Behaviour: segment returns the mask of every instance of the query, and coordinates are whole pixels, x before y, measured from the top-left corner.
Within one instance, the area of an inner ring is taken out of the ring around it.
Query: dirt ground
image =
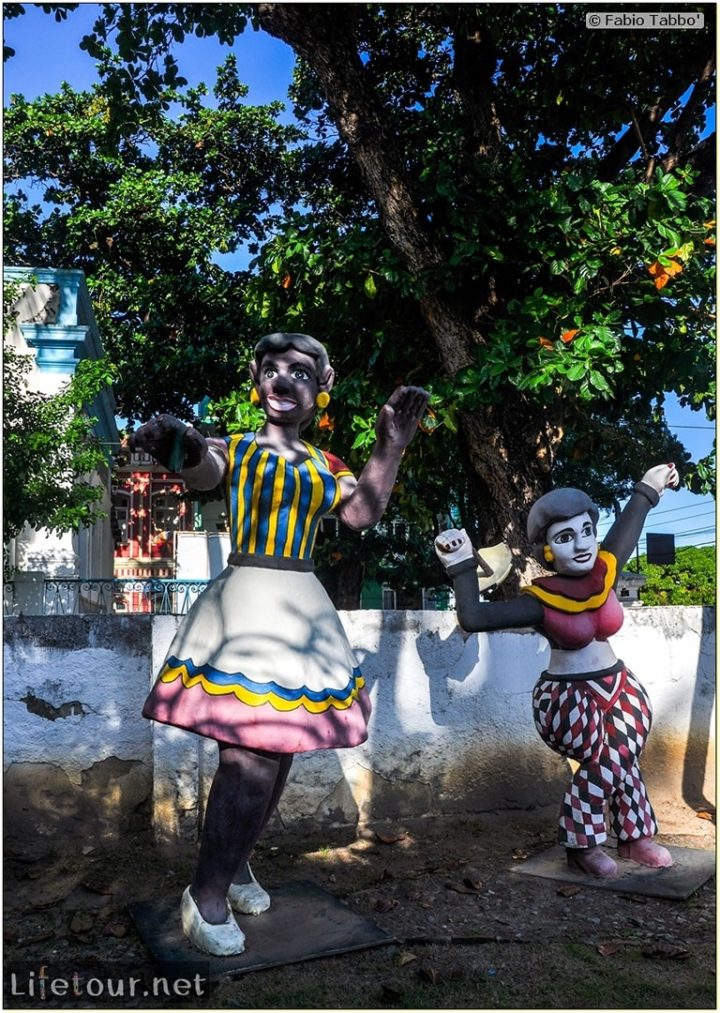
[[[127,912],[127,903],[180,893],[191,877],[195,854],[189,849],[167,860],[142,833],[111,849],[77,845],[69,849],[52,840],[8,841],[5,848],[5,1008],[58,1008],[363,1009],[480,1008],[565,1009],[717,1009],[715,942],[716,926],[714,878],[685,901],[660,900],[513,874],[513,867],[554,845],[554,808],[517,812],[497,812],[369,827],[361,831],[320,831],[312,837],[277,829],[263,839],[252,864],[259,881],[268,888],[296,880],[311,880],[392,934],[399,943],[252,973],[214,984],[208,996],[109,999],[47,993],[40,973],[61,978],[79,966],[85,975],[128,974],[153,966]],[[715,848],[714,813],[697,814],[680,805],[676,812],[663,812],[663,843],[710,850]]]

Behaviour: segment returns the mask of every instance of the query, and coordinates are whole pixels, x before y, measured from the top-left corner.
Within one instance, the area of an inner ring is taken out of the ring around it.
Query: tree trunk
[[[403,173],[403,162],[385,113],[359,57],[354,31],[359,5],[295,4],[257,4],[258,19],[266,31],[288,43],[315,73],[340,132],[361,172],[370,195],[380,211],[387,237],[410,271],[420,275],[444,263],[444,255],[429,223],[421,215]],[[459,419],[468,459],[478,477],[484,500],[479,504],[488,541],[506,540],[516,556],[518,573],[526,571],[524,518],[533,499],[546,490],[554,451],[560,436],[518,393],[513,402],[466,413]],[[427,328],[433,337],[443,369],[451,377],[474,361],[485,340],[447,297],[429,289],[419,302]],[[484,111],[476,110],[471,124],[472,144],[477,153],[493,151],[498,145],[498,126],[489,97],[494,56],[493,47],[474,22],[463,27],[459,20],[456,34],[461,54],[457,70],[457,83],[482,67],[481,81],[488,93],[482,102]],[[475,105],[483,98],[477,86],[472,94]]]
[[[317,575],[333,604],[339,610],[356,610],[360,608],[360,602],[362,587],[364,580],[364,570],[362,562],[358,558],[348,557],[335,562],[331,567],[318,571]]]

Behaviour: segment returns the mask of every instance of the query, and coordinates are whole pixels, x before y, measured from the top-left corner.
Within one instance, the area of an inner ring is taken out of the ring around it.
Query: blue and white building
[[[68,382],[81,359],[102,359],[104,353],[84,275],[81,270],[25,267],[4,267],[4,283],[20,284],[20,294],[15,304],[15,324],[4,337],[4,341],[19,352],[34,357],[34,364],[28,380],[30,388],[44,395],[55,394]],[[33,587],[41,591],[43,579],[64,577],[86,579],[106,577],[113,572],[114,541],[111,529],[111,474],[112,452],[117,450],[120,439],[115,419],[115,406],[112,392],[108,387],[97,397],[89,411],[97,420],[94,429],[106,452],[106,462],[87,480],[103,489],[98,507],[106,516],[91,526],[61,535],[27,527],[8,546],[9,561],[15,570],[15,606],[19,606],[18,595],[33,598]],[[28,599],[24,611],[35,611]]]

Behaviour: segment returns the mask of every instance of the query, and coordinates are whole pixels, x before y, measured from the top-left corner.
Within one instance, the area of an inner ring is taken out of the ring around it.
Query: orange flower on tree
[[[335,429],[335,421],[330,417],[328,412],[324,412],[320,417],[318,421],[318,426],[319,430],[332,431]]]
[[[540,336],[538,339],[539,344],[544,348],[551,350],[554,348],[554,344],[551,340],[544,336]]]
[[[579,332],[581,330],[578,328],[569,330],[561,334],[561,340],[566,344],[571,342]]]
[[[704,245],[712,246],[716,246],[716,241],[714,237],[708,237],[704,239]]]
[[[281,283],[283,288],[287,290],[292,284],[292,276],[288,273],[284,275]]]

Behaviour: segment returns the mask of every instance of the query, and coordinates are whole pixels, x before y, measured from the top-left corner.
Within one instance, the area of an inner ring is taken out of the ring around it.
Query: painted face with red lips
[[[315,359],[309,355],[289,347],[286,351],[269,353],[263,357],[258,373],[259,391],[262,406],[269,421],[275,424],[298,426],[313,416],[316,409],[315,399],[320,387],[317,376]]]
[[[589,514],[585,512],[567,520],[562,520],[549,525],[546,534],[546,541],[554,555],[553,566],[557,573],[569,576],[580,576],[591,571],[597,558],[598,550],[597,539],[593,522]]]

